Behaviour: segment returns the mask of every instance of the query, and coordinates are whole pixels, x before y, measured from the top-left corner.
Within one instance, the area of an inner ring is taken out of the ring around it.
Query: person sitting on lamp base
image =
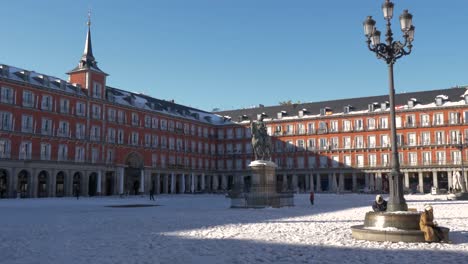
[[[387,209],[387,201],[384,200],[382,196],[383,195],[377,195],[375,201],[372,206],[373,211],[376,212],[385,212]]]

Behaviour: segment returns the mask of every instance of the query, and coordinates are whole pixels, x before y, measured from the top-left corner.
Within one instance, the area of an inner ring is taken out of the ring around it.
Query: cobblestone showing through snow
[[[426,243],[399,243],[360,241],[352,239],[350,226],[363,223],[365,212],[369,211],[375,196],[354,194],[317,194],[314,207],[309,204],[308,195],[300,194],[295,197],[296,207],[276,209],[229,209],[230,200],[221,195],[164,195],[156,197],[157,207],[119,208],[104,207],[110,205],[141,204],[152,203],[145,197],[120,198],[114,197],[85,198],[78,200],[70,198],[56,198],[13,200],[0,200],[0,263],[10,264],[23,263],[223,263],[424,263],[464,263],[468,258],[468,201],[447,201],[445,196],[421,195],[406,195],[409,207],[421,210],[427,202],[433,205],[436,220],[439,224],[450,228],[452,244]]]

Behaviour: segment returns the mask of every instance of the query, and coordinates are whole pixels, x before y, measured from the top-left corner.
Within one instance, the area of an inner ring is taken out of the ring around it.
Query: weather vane
[[[87,25],[90,26],[91,24],[91,9],[89,9],[88,12],[88,18]]]

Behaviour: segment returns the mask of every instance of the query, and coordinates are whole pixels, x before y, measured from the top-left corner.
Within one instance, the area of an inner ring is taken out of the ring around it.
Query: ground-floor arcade
[[[52,168],[39,165],[34,167],[4,166],[0,167],[0,198],[29,198],[52,197],[74,196],[78,193],[81,196],[137,195],[150,193],[152,189],[155,194],[168,194],[214,192],[225,192],[232,188],[235,175],[217,174],[199,171],[185,171],[157,170],[153,168],[105,167],[96,166],[60,168]]]
[[[26,166],[22,163],[3,164],[0,168],[0,198],[54,197],[73,196],[78,192],[80,196],[133,195],[148,194],[152,191],[156,194],[169,194],[219,192],[226,192],[237,186],[244,191],[249,191],[251,184],[251,176],[250,171],[217,172],[213,171],[167,169],[148,168],[130,164],[123,166],[102,166],[56,165],[52,166],[46,163],[31,163]],[[388,192],[388,176],[390,172],[388,169],[374,170],[355,170],[351,168],[342,170],[331,169],[309,170],[280,169],[276,171],[277,178],[276,187],[278,192],[374,192]],[[404,188],[406,193],[429,193],[432,187],[436,187],[443,192],[448,191],[452,183],[452,175],[461,168],[448,168],[402,169]],[[466,172],[464,184],[468,183]]]
[[[389,190],[389,180],[390,170],[386,169],[378,170],[357,170],[351,169],[341,170],[325,169],[311,172],[305,171],[300,171],[294,172],[281,170],[277,171],[277,190],[285,191],[302,192],[314,191],[317,192],[380,192],[387,193]],[[406,193],[430,193],[433,186],[439,191],[443,193],[448,191],[453,184],[453,173],[460,172],[460,168],[448,168],[402,169],[404,189]],[[464,179],[468,190],[468,174],[465,170]]]

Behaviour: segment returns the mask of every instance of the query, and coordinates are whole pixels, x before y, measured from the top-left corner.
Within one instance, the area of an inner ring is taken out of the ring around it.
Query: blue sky
[[[50,0],[44,1],[25,0],[21,1],[1,1],[0,52],[0,63],[11,65],[66,79],[65,72],[76,66],[84,48],[87,12],[91,7],[93,51],[101,69],[110,74],[107,85],[144,94],[207,110],[218,108],[225,110],[262,104],[275,105],[280,101],[289,100],[306,102],[384,94],[388,94],[386,65],[367,50],[361,22],[370,14],[376,19],[378,28],[384,30],[381,9],[382,0],[326,0],[173,0],[103,1]],[[413,54],[397,62],[395,69],[396,92],[405,92],[436,89],[468,84],[468,29],[466,20],[467,0],[435,1],[395,0],[394,32],[398,39],[401,35],[397,18],[405,8],[414,15],[416,30]]]

